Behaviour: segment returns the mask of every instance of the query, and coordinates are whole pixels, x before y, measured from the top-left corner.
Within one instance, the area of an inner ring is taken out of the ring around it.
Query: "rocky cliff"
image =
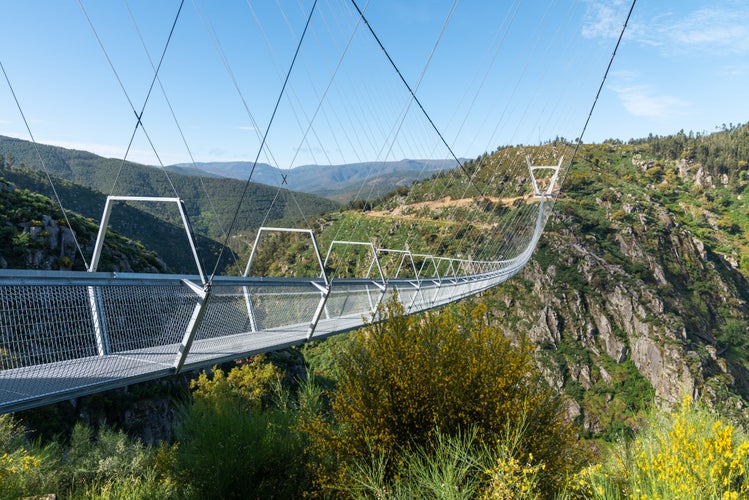
[[[653,398],[657,403],[672,407],[685,396],[700,397],[741,420],[749,421],[749,373],[746,365],[749,281],[737,255],[741,255],[743,231],[734,229],[733,237],[717,224],[742,226],[744,214],[731,209],[740,204],[746,184],[743,176],[725,176],[719,185],[701,164],[682,158],[653,160],[642,147],[630,145],[590,146],[568,177],[564,193],[533,259],[520,275],[487,295],[500,328],[510,335],[528,335],[537,347],[539,364],[546,379],[566,395],[569,413],[589,434],[606,436],[636,427],[641,411]],[[711,186],[706,198],[704,187]]]
[[[12,184],[0,179],[0,268],[55,270],[85,269],[83,259],[76,245],[76,240],[87,260],[92,255],[98,229],[94,222],[75,214],[70,214],[67,222],[61,212],[49,198],[26,190],[18,189]],[[108,232],[99,269],[103,271],[126,272],[167,272],[167,267],[157,254],[148,250],[139,242],[125,238],[113,232]]]

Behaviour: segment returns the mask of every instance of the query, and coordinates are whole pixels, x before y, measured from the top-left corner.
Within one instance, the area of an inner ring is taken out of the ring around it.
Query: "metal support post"
[[[176,356],[174,364],[175,373],[180,373],[191,348],[196,334],[203,320],[211,294],[210,284],[206,284],[202,289],[190,281],[185,279],[181,281],[195,292],[198,298]]]
[[[103,313],[103,305],[100,287],[88,286],[87,289],[89,301],[89,305],[92,317],[98,355],[103,356],[110,353],[109,341],[106,326],[106,322]]]

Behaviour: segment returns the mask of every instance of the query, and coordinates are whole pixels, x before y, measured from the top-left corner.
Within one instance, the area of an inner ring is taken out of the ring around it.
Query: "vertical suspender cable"
[[[112,70],[136,117],[136,123],[126,151],[124,155],[112,186],[112,194],[125,163],[133,142],[136,133],[139,127],[142,128],[155,154],[158,158],[158,154],[151,140],[142,123],[142,117],[156,81],[167,50],[185,1],[181,0],[167,39],[146,96],[139,114],[136,109],[125,88],[123,83],[110,58],[81,0],[77,1],[84,15]],[[178,194],[174,185],[166,170],[164,170],[167,180],[175,194]]]
[[[281,100],[283,96],[302,44],[309,27],[315,8],[317,4],[317,0],[315,0],[312,6],[303,31],[301,35],[293,57],[278,97],[264,134],[255,159],[252,166],[232,219],[226,234],[224,243],[217,258],[214,268],[208,281],[211,282],[216,273],[224,251],[228,244],[232,232],[248,190],[253,175],[260,156],[265,146],[266,140],[275,117]]]
[[[453,158],[458,164],[461,169],[468,175],[462,162],[457,157],[436,126],[408,83],[376,34],[356,2],[356,0],[351,0],[355,8],[375,40],[396,72],[403,84],[404,84],[414,100],[442,142],[448,150]]]
[[[563,173],[558,183],[561,185],[576,156],[579,147],[582,143],[583,137],[587,128],[592,115],[610,70],[620,44],[622,40],[629,21],[636,3],[636,0],[632,0],[630,8],[621,30],[603,77],[594,99],[580,135],[577,139],[575,147],[573,151],[569,166]]]

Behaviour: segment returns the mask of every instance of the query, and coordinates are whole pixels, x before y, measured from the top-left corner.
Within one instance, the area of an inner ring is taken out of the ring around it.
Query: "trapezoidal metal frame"
[[[280,232],[306,234],[310,237],[320,270],[319,278],[323,280],[324,286],[314,281],[309,282],[319,290],[320,290],[321,298],[315,311],[308,327],[307,340],[311,339],[322,314],[330,294],[331,286],[324,265],[315,236],[312,230],[308,229],[292,228],[268,227],[260,227],[257,232],[253,247],[244,272],[242,277],[247,277],[250,271],[261,237],[263,233]],[[243,289],[246,305],[249,318],[251,331],[255,332],[259,331],[253,303],[251,295],[246,285]]]
[[[532,165],[529,154],[526,157],[526,161],[529,171],[534,192],[534,196],[538,198],[549,197],[554,196],[554,191],[562,164],[565,156],[561,156],[557,165],[546,165],[536,166]],[[553,172],[549,185],[545,191],[540,191],[535,174],[536,170],[552,170]]]
[[[193,236],[192,230],[183,201],[179,198],[164,197],[122,196],[108,195],[102,216],[91,262],[88,268],[88,272],[96,272],[101,256],[111,213],[115,202],[122,201],[136,201],[150,203],[163,202],[176,204],[184,226],[186,234],[202,284],[206,288],[206,278],[197,251]],[[96,286],[87,286],[89,304],[94,330],[98,356],[104,356],[110,352],[109,337],[105,317],[102,313],[103,307],[101,288]],[[197,319],[197,323],[191,321],[190,325],[184,335],[183,344],[187,343],[186,349],[180,351],[175,362],[175,368],[179,371],[188,352],[203,313],[208,299],[208,292],[203,296],[199,296],[193,316]]]

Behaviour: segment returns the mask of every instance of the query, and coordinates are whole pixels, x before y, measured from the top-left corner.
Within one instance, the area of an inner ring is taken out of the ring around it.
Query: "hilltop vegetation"
[[[533,340],[540,369],[549,383],[567,395],[568,416],[576,420],[586,435],[609,438],[636,430],[652,400],[676,406],[684,393],[704,399],[743,421],[749,396],[749,365],[746,361],[749,348],[749,267],[747,258],[749,217],[744,199],[749,195],[749,126],[743,125],[705,136],[680,133],[673,136],[583,146],[563,185],[563,193],[531,262],[518,277],[484,294],[494,324],[509,337],[528,336]],[[319,224],[321,248],[343,235],[351,241],[370,241],[388,248],[409,248],[412,252],[480,258],[476,248],[501,248],[504,222],[518,216],[533,200],[528,198],[528,178],[496,174],[498,165],[508,171],[524,168],[524,154],[551,161],[559,155],[560,142],[538,147],[504,148],[464,165],[473,178],[469,184],[460,170],[442,174],[376,200],[352,202],[353,210],[326,215]],[[257,255],[257,269],[269,274],[302,276],[314,263],[302,242],[287,246],[294,251],[284,253],[283,236],[275,235]],[[331,276],[364,276],[372,258],[366,251],[345,250],[331,258],[327,268]],[[399,264],[383,262],[386,274]],[[504,199],[491,198],[492,192],[506,192]],[[399,275],[413,275],[408,265]]]
[[[176,442],[150,448],[106,427],[97,433],[82,427],[51,451],[24,440],[14,423],[5,421],[0,483],[18,492],[84,492],[85,496],[225,497],[247,493],[365,498],[397,496],[430,498],[448,493],[465,498],[611,498],[689,495],[738,498],[749,489],[749,441],[744,430],[749,422],[749,338],[749,218],[744,197],[749,196],[749,124],[706,135],[686,134],[583,146],[563,185],[563,192],[532,261],[516,278],[466,303],[417,317],[391,317],[362,331],[268,356],[214,369],[199,376],[175,421]],[[560,142],[537,147],[503,148],[465,165],[473,180],[465,183],[458,171],[441,174],[378,199],[353,202],[352,210],[328,213],[315,222],[322,248],[343,233],[351,240],[386,242],[420,251],[470,256],[483,245],[500,249],[503,223],[529,209],[528,178],[494,173],[524,167],[524,154],[554,161]],[[316,273],[308,241],[272,234],[254,272],[296,276]],[[362,275],[368,256],[344,253],[329,263],[331,273]],[[117,442],[129,464],[108,462],[98,445]],[[492,195],[505,186],[503,199]]]
[[[648,140],[585,146],[564,184],[564,194],[532,260],[517,278],[487,294],[486,300],[506,335],[529,334],[537,346],[537,357],[548,380],[570,397],[569,412],[591,436],[611,436],[638,428],[642,413],[652,398],[665,405],[678,405],[684,394],[700,398],[745,423],[749,383],[747,359],[749,320],[749,271],[744,258],[749,226],[744,198],[749,194],[749,172],[747,168],[749,127],[745,125],[707,136],[676,135]],[[702,163],[691,153],[697,149],[711,152],[715,159]]]

